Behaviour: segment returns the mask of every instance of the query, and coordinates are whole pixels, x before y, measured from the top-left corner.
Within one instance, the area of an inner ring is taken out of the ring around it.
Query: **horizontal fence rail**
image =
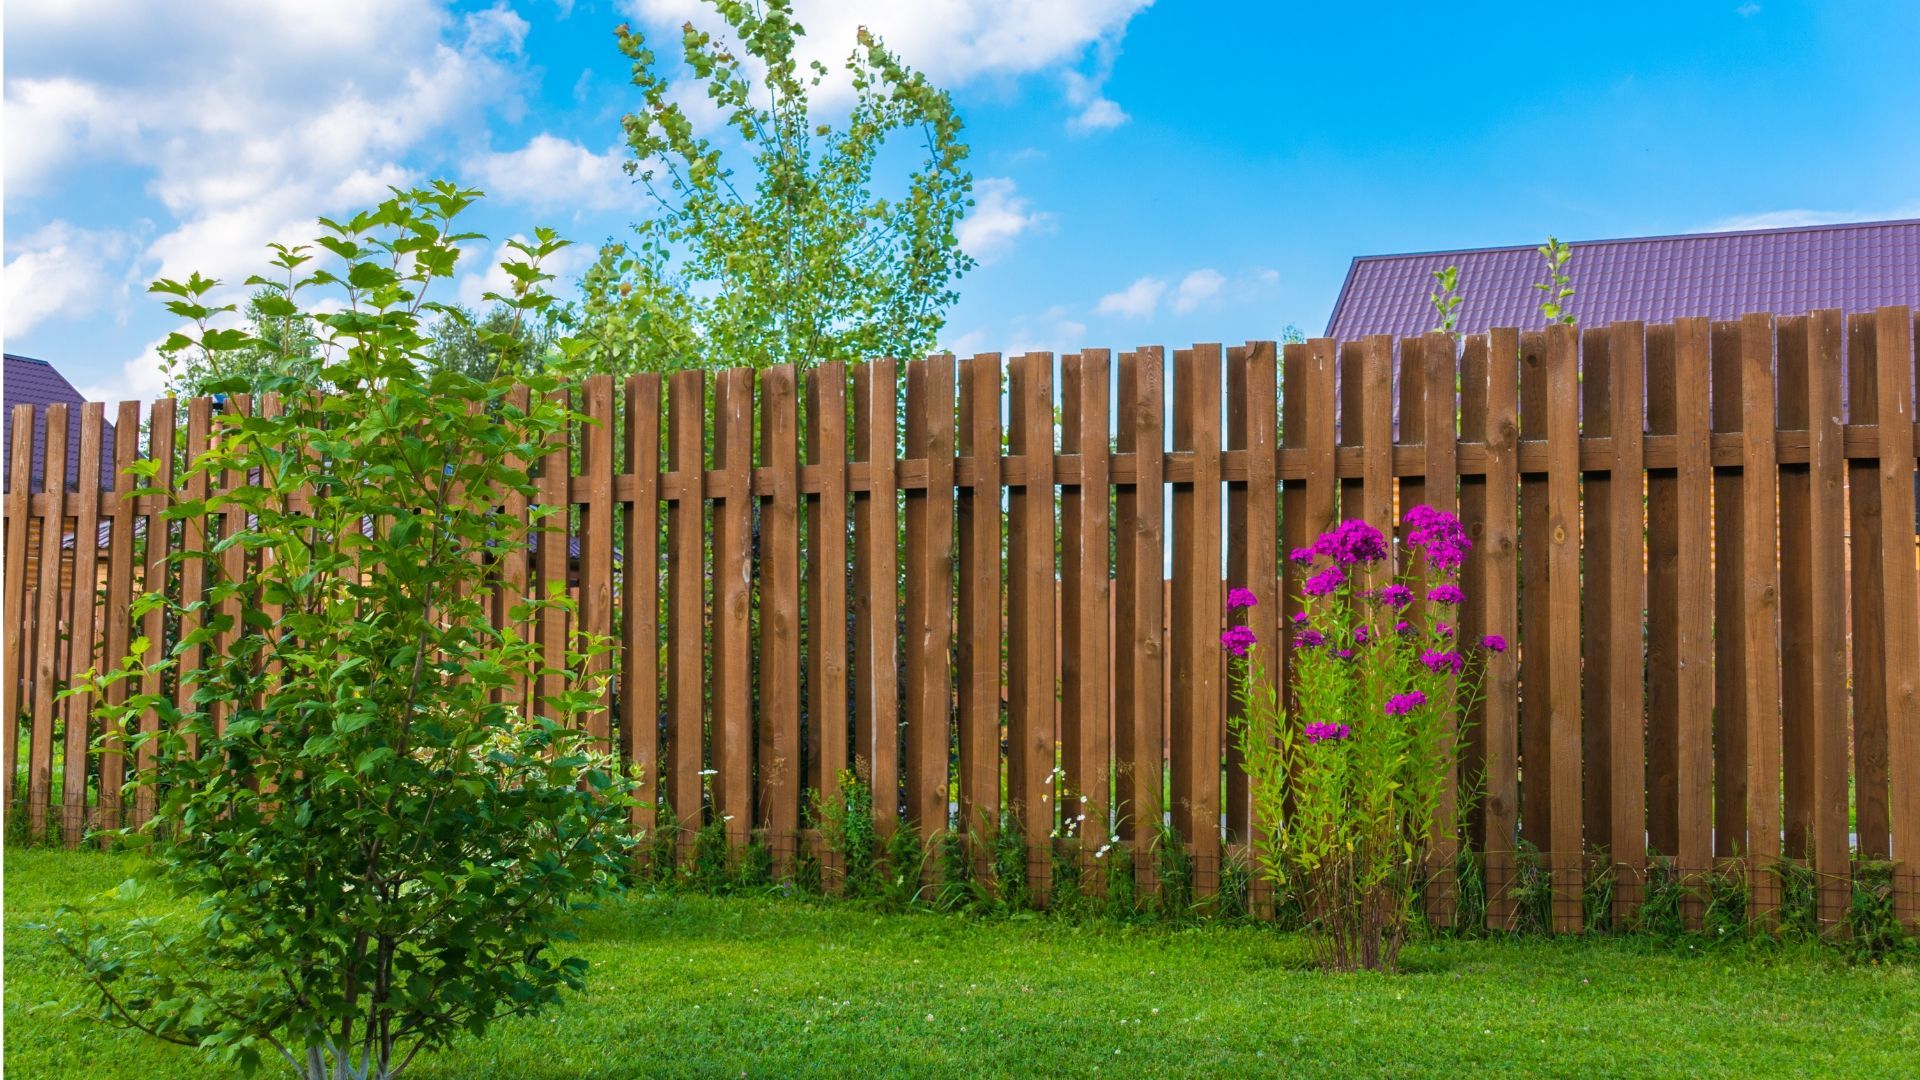
[[[1043,902],[1059,857],[1089,865],[1113,843],[1152,889],[1156,835],[1177,833],[1205,898],[1259,841],[1233,739],[1220,632],[1228,587],[1258,592],[1250,624],[1288,670],[1282,620],[1298,609],[1299,569],[1282,556],[1345,517],[1393,530],[1401,509],[1424,503],[1459,512],[1473,540],[1459,634],[1516,642],[1490,662],[1449,797],[1468,807],[1466,830],[1437,844],[1427,916],[1455,919],[1455,849],[1477,853],[1492,927],[1544,908],[1556,931],[1633,914],[1656,882],[1685,882],[1683,917],[1695,925],[1730,881],[1755,919],[1772,918],[1795,881],[1813,890],[1821,924],[1842,927],[1857,874],[1889,874],[1897,917],[1920,926],[1920,629],[1915,542],[1915,314],[1894,309],[1522,331],[1181,349],[967,357],[587,379],[567,395],[584,420],[529,469],[539,494],[504,505],[509,514],[565,503],[527,558],[501,564],[495,618],[532,591],[565,581],[577,608],[542,612],[533,633],[556,661],[573,631],[612,635],[610,713],[592,723],[647,780],[636,828],[718,822],[734,843],[764,837],[782,873],[818,836],[805,829],[810,798],[835,799],[848,769],[870,784],[881,830],[1021,830],[1029,844],[1030,891]],[[53,438],[32,470],[32,406],[17,411],[5,511],[6,804],[27,835],[80,843],[89,830],[145,821],[153,802],[122,784],[151,765],[99,740],[87,695],[59,696],[81,671],[116,659],[141,634],[170,647],[187,628],[128,616],[134,597],[155,588],[189,599],[209,587],[199,563],[169,564],[169,551],[207,546],[234,525],[220,515],[171,524],[164,496],[133,496],[135,457],[160,459],[153,486],[204,499],[206,478],[175,486],[224,421],[248,400],[119,404],[111,476],[101,472],[106,407],[85,404],[77,447]],[[78,486],[31,491],[29,476],[64,477],[68,452],[79,454]],[[66,431],[66,407],[51,406],[42,421]]]

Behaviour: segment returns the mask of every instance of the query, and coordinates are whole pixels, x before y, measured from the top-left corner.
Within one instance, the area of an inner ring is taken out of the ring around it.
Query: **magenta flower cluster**
[[[1346,570],[1339,563],[1328,566],[1307,580],[1301,588],[1306,595],[1317,597],[1330,595],[1347,582]]]
[[[1452,514],[1422,505],[1413,508],[1404,515],[1404,521],[1408,529],[1408,543],[1424,555],[1428,565],[1448,573],[1456,572],[1463,562],[1472,545],[1457,517]]]
[[[1347,739],[1351,733],[1349,726],[1344,724],[1323,722],[1314,722],[1304,725],[1304,735],[1309,743],[1317,743],[1329,741],[1341,741]]]
[[[1403,584],[1393,584],[1381,588],[1375,595],[1378,602],[1387,607],[1396,610],[1403,608],[1412,603],[1413,597],[1411,589]]]
[[[1394,695],[1387,700],[1384,710],[1387,716],[1403,716],[1426,704],[1427,699],[1425,694],[1417,689],[1405,693]]]
[[[1227,607],[1229,611],[1250,608],[1258,606],[1258,599],[1256,594],[1247,588],[1230,588],[1227,599]]]
[[[1373,563],[1388,556],[1388,547],[1385,539],[1377,529],[1362,520],[1347,520],[1315,540],[1312,549],[1315,554],[1340,565],[1353,565],[1359,563]]]
[[[1296,647],[1304,649],[1310,649],[1319,647],[1325,644],[1325,637],[1319,630],[1309,628],[1299,631],[1294,641]]]
[[[1481,639],[1481,647],[1487,651],[1496,654],[1505,652],[1508,646],[1506,639],[1502,636],[1497,634],[1488,634]]]
[[[1435,673],[1447,671],[1457,675],[1463,671],[1465,664],[1464,658],[1459,652],[1451,650],[1436,650],[1428,649],[1420,658],[1422,664]]]
[[[1434,587],[1427,594],[1428,601],[1443,604],[1457,606],[1465,603],[1465,592],[1456,584],[1449,583]]]
[[[1222,646],[1234,657],[1245,657],[1250,647],[1257,643],[1257,637],[1251,628],[1243,625],[1232,627],[1222,633],[1220,638]]]

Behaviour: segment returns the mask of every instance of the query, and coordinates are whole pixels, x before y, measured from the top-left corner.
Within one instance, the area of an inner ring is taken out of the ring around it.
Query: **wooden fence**
[[[1114,834],[1151,887],[1153,827],[1169,823],[1188,844],[1200,895],[1215,889],[1224,859],[1254,843],[1247,780],[1234,759],[1219,633],[1226,587],[1258,591],[1251,625],[1287,659],[1281,621],[1297,607],[1298,569],[1281,557],[1345,515],[1391,529],[1398,506],[1457,508],[1474,539],[1460,634],[1501,633],[1519,646],[1492,660],[1456,786],[1475,802],[1464,841],[1484,856],[1490,923],[1511,924],[1522,864],[1545,867],[1556,930],[1580,929],[1587,881],[1611,875],[1614,912],[1633,911],[1651,872],[1748,874],[1750,912],[1764,918],[1782,902],[1776,863],[1790,858],[1817,882],[1819,919],[1840,922],[1858,863],[1896,858],[1896,911],[1920,923],[1920,641],[1915,568],[1915,313],[1897,309],[1611,327],[1338,342],[1136,351],[910,361],[863,364],[587,379],[572,402],[590,420],[536,467],[540,503],[570,502],[571,544],[548,535],[524,566],[505,567],[503,592],[567,579],[579,611],[544,615],[537,631],[556,657],[571,626],[617,636],[611,711],[597,723],[689,826],[718,819],[737,842],[762,829],[785,861],[800,841],[807,790],[835,797],[838,771],[856,764],[873,785],[878,824],[936,831],[1012,816],[1031,843],[1030,879],[1043,899],[1061,834],[1078,832],[1082,860]],[[78,489],[29,493],[20,467],[5,498],[6,578],[6,801],[35,835],[138,821],[151,807],[116,795],[134,762],[88,753],[88,702],[54,696],[68,677],[163,624],[129,625],[129,599],[162,573],[169,545],[202,543],[224,526],[209,519],[177,535],[126,475],[96,476],[104,409],[84,407]],[[147,409],[147,447],[162,446],[161,487],[221,422],[209,401]],[[117,408],[117,467],[140,453],[140,406]],[[15,423],[14,461],[30,454],[31,415]],[[1451,918],[1449,878],[1441,874],[1430,912]],[[43,474],[64,476],[66,446],[54,439]],[[170,588],[205,588],[191,562]]]

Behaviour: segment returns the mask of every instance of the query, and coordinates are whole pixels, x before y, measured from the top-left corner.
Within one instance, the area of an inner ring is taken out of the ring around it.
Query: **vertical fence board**
[[[1547,344],[1548,523],[1547,616],[1556,629],[1549,643],[1549,681],[1555,692],[1549,704],[1549,752],[1552,772],[1551,865],[1554,882],[1554,930],[1577,933],[1583,925],[1583,861],[1581,806],[1581,739],[1579,638],[1573,631],[1580,620],[1578,426],[1579,341],[1573,327],[1564,325],[1549,328]]]
[[[1458,358],[1454,338],[1448,333],[1431,333],[1423,344],[1425,414],[1422,433],[1425,449],[1425,481],[1422,497],[1426,505],[1453,515],[1461,509],[1457,490]],[[1453,926],[1458,897],[1455,869],[1459,853],[1460,762],[1454,758],[1460,719],[1450,691],[1443,709],[1443,735],[1448,749],[1439,766],[1445,770],[1430,859],[1432,878],[1427,897],[1428,916],[1436,925]],[[1478,640],[1466,637],[1458,608],[1445,617],[1453,625],[1458,649],[1464,654],[1476,646]]]
[[[746,841],[753,818],[752,766],[753,704],[751,698],[751,586],[752,552],[751,517],[753,378],[752,369],[736,368],[718,373],[714,412],[715,443],[712,466],[719,477],[712,532],[712,711],[710,742],[714,810],[732,843]]]
[[[1484,726],[1485,812],[1485,848],[1489,927],[1511,926],[1515,908],[1513,889],[1520,789],[1518,771],[1518,694],[1519,683],[1518,540],[1515,531],[1519,514],[1518,423],[1520,340],[1514,329],[1493,330],[1487,335],[1485,436],[1487,448],[1485,534],[1474,550],[1483,568],[1484,631],[1507,639],[1508,649],[1490,657],[1484,677],[1485,703],[1481,715]]]
[[[666,783],[667,803],[681,825],[679,843],[682,853],[702,820],[703,801],[704,657],[704,504],[705,376],[696,370],[672,373],[668,382],[669,468],[675,482],[667,491],[668,583],[668,668],[666,686],[669,727],[668,746],[671,773]]]
[[[1914,352],[1915,329],[1909,307],[1882,307],[1874,312],[1877,421],[1880,435],[1879,468],[1883,630],[1884,640],[1883,689],[1890,783],[1889,820],[1894,867],[1893,896],[1895,917],[1909,928],[1920,928],[1920,695],[1920,623],[1916,623],[1914,452],[1913,426]]]
[[[1083,887],[1097,896],[1105,884],[1095,872],[1101,864],[1093,857],[1109,836],[1112,793],[1110,588],[1109,355],[1106,350],[1088,350],[1063,360],[1062,399],[1062,450],[1079,456],[1080,472],[1078,486],[1062,489],[1062,688],[1061,735],[1065,790],[1073,794],[1074,802],[1062,804],[1062,813],[1078,842]]]
[[[772,366],[760,374],[760,463],[768,470],[772,489],[764,494],[759,505],[759,721],[755,759],[758,797],[754,823],[766,831],[780,874],[787,871],[800,823],[801,779],[800,531],[799,526],[800,474],[798,451],[798,386],[792,365]]]
[[[1671,858],[1678,849],[1678,739],[1679,735],[1678,600],[1679,493],[1677,468],[1649,469],[1647,481],[1648,597],[1647,664],[1647,814],[1648,843],[1651,850]],[[1649,436],[1671,436],[1677,432],[1676,336],[1672,325],[1655,325],[1646,330],[1647,422]]]
[[[162,592],[167,586],[169,554],[171,547],[170,524],[163,515],[173,489],[176,421],[175,400],[167,399],[155,402],[149,414],[148,458],[154,462],[154,473],[145,485],[157,492],[144,519],[146,542],[142,592]],[[136,771],[143,783],[136,789],[133,825],[144,825],[156,809],[156,789],[150,784],[158,750],[151,739],[159,730],[158,710],[149,708],[140,717],[141,742],[135,753]],[[165,613],[157,606],[145,612],[141,633],[149,642],[144,658],[151,666],[167,654]],[[142,677],[140,693],[154,700],[165,690],[161,673],[149,669]]]
[[[868,480],[864,495],[856,495],[855,546],[856,573],[860,584],[855,605],[858,630],[855,741],[854,754],[869,765],[877,822],[888,830],[898,818],[899,796],[898,744],[900,695],[899,668],[900,648],[898,559],[899,509],[896,466],[898,377],[896,360],[881,358],[855,368],[855,453],[867,466]],[[822,773],[822,792],[828,798],[836,797],[838,784]]]
[[[908,819],[929,839],[946,827],[948,808],[948,755],[951,738],[951,668],[950,664],[952,547],[954,529],[955,365],[953,356],[942,354],[910,363],[907,387],[907,457],[926,461],[926,486],[907,493],[906,690],[906,800]]]
[[[1519,473],[1519,636],[1520,695],[1519,724],[1520,800],[1519,837],[1543,854],[1552,850],[1548,720],[1552,691],[1549,655],[1555,629],[1548,610],[1548,488],[1545,473]],[[1546,338],[1544,332],[1530,331],[1519,336],[1519,419],[1522,435],[1531,442],[1548,438]]]
[[[589,651],[584,673],[587,683],[604,682],[599,696],[603,709],[587,714],[586,729],[604,748],[611,749],[611,683],[613,612],[613,490],[615,433],[612,377],[598,374],[587,379],[583,386],[584,423],[580,424],[581,454],[587,499],[581,512],[580,629],[596,644]]]
[[[65,680],[70,686],[99,660],[96,613],[98,578],[100,475],[104,433],[104,404],[89,401],[81,406],[81,433],[79,438],[71,594],[72,606]],[[89,764],[92,758],[92,714],[94,706],[92,693],[77,693],[62,702],[64,737],[61,830],[64,845],[76,848],[87,825]],[[116,618],[110,610],[106,618]]]
[[[1708,322],[1704,319],[1684,319],[1676,322],[1675,349],[1678,526],[1675,588],[1678,604],[1676,618],[1677,710],[1676,818],[1678,825],[1677,865],[1691,886],[1683,904],[1683,917],[1690,926],[1698,926],[1703,915],[1701,876],[1711,869],[1714,789],[1712,742],[1714,699],[1712,623],[1714,582],[1709,560],[1712,542],[1710,507],[1713,480],[1709,444],[1710,409],[1707,392],[1711,367]]]
[[[1276,445],[1278,430],[1278,356],[1274,341],[1254,341],[1244,347],[1230,370],[1229,409],[1229,444],[1246,452],[1247,480],[1233,495],[1239,520],[1230,531],[1229,576],[1231,584],[1250,589],[1260,601],[1254,608],[1243,610],[1240,617],[1251,627],[1267,658],[1265,674],[1269,684],[1278,686],[1282,675],[1278,548],[1278,491]],[[1246,774],[1237,738],[1230,731],[1226,737],[1227,827],[1231,840],[1256,850],[1267,841],[1258,833],[1252,814],[1253,787]],[[1262,906],[1271,900],[1264,882],[1252,886]]]
[[[1581,607],[1581,687],[1583,783],[1582,799],[1585,840],[1589,852],[1612,852],[1612,729],[1609,706],[1613,648],[1612,587],[1613,555],[1609,541],[1614,532],[1611,461],[1606,469],[1583,472],[1581,484],[1581,569],[1583,600]],[[1586,438],[1611,437],[1613,409],[1612,363],[1609,332],[1600,326],[1580,329],[1581,434]]]
[[[528,551],[515,554],[504,561],[501,567],[495,606],[497,625],[504,630],[510,628],[520,641],[532,641],[531,621],[516,614],[528,598],[529,571],[534,552]],[[511,489],[503,495],[503,514],[518,533],[530,539],[529,500],[524,491]],[[512,699],[524,715],[532,706],[529,672],[525,665],[516,670]],[[505,408],[524,415],[530,407],[530,392],[526,386],[517,386],[508,392]],[[505,466],[515,472],[526,473],[528,463],[516,453],[507,455]]]
[[[1000,815],[1001,757],[1002,618],[1001,491],[1001,359],[999,354],[982,354],[960,365],[960,453],[973,459],[974,484],[961,493],[957,514],[959,534],[959,573],[957,663],[959,674],[959,826],[970,838],[976,875],[986,876],[990,857],[984,840],[997,827]]]
[[[1025,462],[1025,484],[1009,493],[1008,550],[1008,793],[1027,837],[1029,891],[1044,902],[1051,882],[1052,853],[1050,839],[1056,826],[1055,649],[1055,554],[1052,355],[1031,352],[1012,362],[1010,376],[1009,449]]]
[[[1888,745],[1885,685],[1885,631],[1879,464],[1877,459],[1848,459],[1847,466],[1848,535],[1850,556],[1851,670],[1855,784],[1855,834],[1862,859],[1890,859]],[[1875,317],[1861,312],[1846,319],[1848,419],[1853,424],[1878,422],[1878,382],[1874,343]]]
[[[1118,380],[1120,414],[1116,438],[1118,452],[1133,458],[1135,481],[1116,493],[1116,545],[1119,582],[1116,600],[1116,641],[1120,651],[1115,664],[1116,757],[1120,771],[1117,833],[1129,844],[1137,876],[1146,888],[1153,884],[1151,843],[1162,820],[1164,627],[1163,623],[1164,407],[1163,358],[1158,348],[1144,348],[1121,356]]]
[[[1812,690],[1818,676],[1813,669],[1820,651],[1812,637],[1812,530],[1806,526],[1812,498],[1811,462],[1778,464],[1778,560],[1781,589],[1778,605],[1782,662],[1780,685],[1784,777],[1782,807],[1784,819],[1783,854],[1789,858],[1805,858],[1810,852],[1815,762]],[[1811,449],[1812,431],[1809,410],[1809,320],[1803,316],[1782,317],[1777,324],[1777,416],[1771,425],[1787,431],[1808,430]]]
[[[651,834],[657,820],[656,803],[662,792],[659,749],[660,693],[660,493],[659,488],[662,405],[660,375],[649,373],[629,376],[624,387],[626,468],[633,478],[633,498],[623,507],[624,543],[620,572],[622,633],[620,719],[624,759],[641,777],[641,795],[631,814],[635,829]],[[524,559],[518,561],[524,575]]]
[[[1742,529],[1742,598],[1745,609],[1745,687],[1748,765],[1747,802],[1745,807],[1750,914],[1763,923],[1771,920],[1779,904],[1775,865],[1781,856],[1781,731],[1779,613],[1780,578],[1776,491],[1778,473],[1775,434],[1774,324],[1771,315],[1747,315],[1741,322],[1742,499],[1745,516]]]
[[[23,712],[23,692],[28,682],[27,587],[27,557],[30,533],[31,471],[35,409],[31,404],[14,406],[6,495],[4,617],[5,672],[4,711],[4,795],[7,813],[15,812],[20,728],[19,722]]]
[[[233,536],[244,527],[245,508],[226,499],[226,495],[246,484],[246,477],[233,468],[221,471],[215,497],[224,503],[218,514],[220,533],[218,539],[208,535],[209,546]],[[222,657],[228,653],[241,632],[241,595],[235,592],[222,599],[214,610],[223,627],[214,638],[214,648]],[[247,395],[233,395],[220,405],[212,436],[219,449],[226,451],[235,426],[234,418],[243,418],[249,413],[250,401]],[[239,586],[247,577],[247,550],[236,543],[220,552],[215,561],[218,584]],[[234,703],[216,701],[209,704],[216,731],[223,735]]]
[[[1386,335],[1372,335],[1365,341],[1361,371],[1364,383],[1361,425],[1363,519],[1385,535],[1392,535],[1396,487],[1393,472],[1393,339]]]
[[[119,667],[129,652],[134,569],[136,508],[133,493],[138,484],[130,469],[139,452],[140,406],[136,401],[120,403],[115,426],[113,485],[116,500],[109,521],[108,581],[105,602],[104,666]],[[126,776],[125,740],[119,730],[105,731],[100,763],[100,828],[109,831],[121,827],[123,812],[122,791]],[[110,706],[124,706],[129,693],[128,680],[120,679],[108,686],[105,701]]]
[[[572,534],[569,483],[571,473],[569,423],[548,441],[539,465],[538,502],[542,514],[537,523],[537,595],[544,601],[553,601],[567,596],[570,540]],[[540,670],[535,683],[535,714],[563,720],[553,702],[566,688],[566,665],[569,612],[558,604],[541,608],[536,618]],[[547,401],[562,411],[572,410],[571,392],[561,389],[548,392]]]
[[[68,405],[57,404],[46,407],[43,479],[45,509],[41,517],[39,577],[35,631],[33,705],[28,753],[28,835],[37,841],[46,835],[51,789],[52,746],[56,705],[57,654],[62,621],[60,577],[62,536],[65,518]]]
[[[1220,855],[1220,653],[1217,638],[1221,617],[1221,357],[1218,345],[1199,345],[1176,353],[1173,449],[1192,453],[1192,482],[1173,484],[1172,515],[1172,654],[1173,710],[1169,752],[1171,806],[1175,826],[1191,849],[1195,896],[1210,896],[1217,881]]]
[[[1611,326],[1608,349],[1611,395],[1609,422],[1613,450],[1609,490],[1612,533],[1603,541],[1609,548],[1610,585],[1606,707],[1590,721],[1610,727],[1610,856],[1616,872],[1613,913],[1616,925],[1623,924],[1640,906],[1646,859],[1646,798],[1644,609],[1646,604],[1644,429],[1644,326],[1638,322],[1621,322]]]
[[[1713,856],[1728,860],[1747,850],[1746,817],[1748,770],[1745,637],[1747,617],[1743,579],[1744,531],[1748,520],[1742,470],[1735,463],[1712,467],[1713,528],[1711,554],[1713,622],[1713,784],[1717,797],[1711,803]],[[1711,424],[1713,433],[1737,437],[1742,429],[1741,334],[1737,321],[1714,321],[1708,336],[1711,374]],[[1699,864],[1684,869],[1697,872],[1709,868]]]
[[[184,675],[200,668],[204,645],[187,640],[200,630],[205,618],[203,608],[206,585],[206,562],[202,556],[210,547],[205,513],[189,517],[182,523],[181,550],[190,556],[182,561],[178,576],[179,602],[187,607],[178,620],[179,641],[175,682],[175,705],[184,711],[190,709],[196,685]],[[208,475],[196,467],[208,446],[211,412],[209,398],[193,398],[188,404],[188,426],[184,458],[183,496],[190,503],[204,503],[208,492]],[[186,736],[186,752],[189,757],[197,757],[199,750],[197,736],[190,734]]]
[[[1803,523],[1781,513],[1782,533],[1804,529],[1809,535],[1808,587],[1810,640],[1805,648],[1813,660],[1808,695],[1810,710],[1806,725],[1811,746],[1813,860],[1819,879],[1818,919],[1829,930],[1843,926],[1850,901],[1846,701],[1845,463],[1841,429],[1841,314],[1834,309],[1814,313],[1805,323],[1806,383],[1809,442],[1809,507]]]
[[[849,766],[848,575],[847,518],[847,378],[844,364],[837,361],[818,365],[806,373],[807,454],[809,463],[819,468],[821,487],[807,508],[807,627],[808,641],[807,766],[806,785],[826,796],[838,794],[838,773]]]

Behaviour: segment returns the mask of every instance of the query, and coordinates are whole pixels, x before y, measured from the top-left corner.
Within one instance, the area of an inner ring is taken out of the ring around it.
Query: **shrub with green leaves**
[[[1450,817],[1442,813],[1445,783],[1459,757],[1461,717],[1477,691],[1480,652],[1505,650],[1507,642],[1491,634],[1473,648],[1457,642],[1457,613],[1465,598],[1457,578],[1470,542],[1454,516],[1422,505],[1407,512],[1408,559],[1365,522],[1347,521],[1290,557],[1311,573],[1303,585],[1303,610],[1294,618],[1290,674],[1296,711],[1287,715],[1261,645],[1244,621],[1222,634],[1241,711],[1235,722],[1245,769],[1255,785],[1254,814],[1266,842],[1257,853],[1259,869],[1283,897],[1296,900],[1308,919],[1322,966],[1334,970],[1394,970],[1436,836],[1459,831],[1459,801]],[[1260,602],[1248,589],[1233,589],[1227,604],[1235,613]]]
[[[122,667],[91,679],[94,690],[119,679],[142,691],[149,671],[184,693],[136,694],[102,710],[110,731],[154,755],[152,819],[124,838],[153,848],[162,881],[201,903],[199,919],[111,923],[103,912],[69,912],[54,930],[98,990],[102,1017],[252,1068],[277,1058],[303,1077],[393,1077],[417,1055],[506,1016],[537,1012],[583,982],[585,962],[560,950],[575,910],[612,886],[629,867],[631,784],[581,721],[599,706],[605,685],[568,675],[563,694],[523,704],[519,689],[542,672],[538,650],[515,629],[543,608],[568,603],[562,590],[524,602],[496,627],[488,584],[505,560],[527,558],[528,527],[498,510],[509,493],[533,494],[525,467],[573,418],[543,397],[554,377],[500,366],[479,373],[431,363],[431,316],[461,318],[429,295],[452,276],[463,234],[454,220],[479,194],[436,183],[339,222],[323,219],[318,247],[275,247],[279,281],[255,278],[257,309],[313,326],[327,396],[289,375],[215,390],[280,392],[279,410],[220,416],[211,448],[189,464],[188,475],[241,481],[230,493],[171,504],[168,519],[216,518],[230,525],[175,558],[202,563],[212,584],[204,597],[145,597],[188,631],[165,656],[143,640]],[[191,327],[168,342],[219,371],[227,354],[261,348],[251,331],[221,328],[214,282],[197,275],[152,286]],[[525,318],[548,308],[541,262],[565,243],[542,229],[503,267],[514,288],[492,299]],[[532,385],[531,405],[517,408],[508,391],[519,381]],[[580,640],[567,659],[570,670],[603,642]],[[227,576],[228,553],[239,550],[248,572]],[[191,647],[202,649],[197,667],[181,667]]]

